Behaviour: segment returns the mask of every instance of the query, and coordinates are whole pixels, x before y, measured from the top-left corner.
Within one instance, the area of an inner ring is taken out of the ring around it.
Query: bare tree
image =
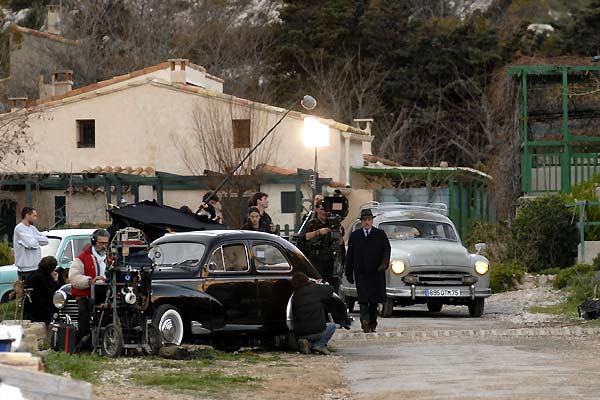
[[[252,12],[253,1],[247,0],[192,0],[184,2],[157,0],[73,0],[70,11],[65,13],[65,36],[81,40],[79,48],[57,55],[62,58],[69,58],[77,85],[83,85],[162,62],[170,58],[186,58],[205,67],[210,73],[224,78],[226,91],[234,95],[261,101],[268,101],[268,94],[261,82],[266,66],[266,52],[273,41],[269,26],[273,11],[277,3],[275,0],[264,0],[259,12]]]
[[[192,113],[192,127],[189,135],[173,137],[183,161],[192,174],[212,176],[211,186],[216,187],[226,174],[232,171],[248,153],[251,147],[260,140],[267,131],[269,114],[252,106],[239,106],[211,101],[206,104],[197,103]],[[241,217],[247,208],[247,196],[265,179],[260,167],[269,163],[279,144],[276,134],[264,141],[223,188],[225,208],[223,212],[226,223],[231,226],[240,226],[242,222]],[[234,120],[241,121],[238,134],[242,136],[248,134],[246,143],[238,143],[234,137]]]
[[[326,60],[323,52],[317,52],[316,56],[297,60],[308,79],[307,86],[311,88],[313,94],[319,101],[319,109],[321,113],[337,120],[352,123],[353,118],[361,118],[370,117],[380,113],[382,109],[380,98],[382,87],[387,74],[380,71],[374,67],[379,60],[369,64],[361,57],[360,50],[356,56],[349,56],[331,62]],[[299,97],[304,93],[298,93]]]
[[[14,167],[24,163],[21,157],[23,154],[32,143],[31,137],[28,132],[29,125],[29,121],[31,117],[30,112],[24,109],[16,111],[0,114],[0,168],[6,172],[14,171]]]

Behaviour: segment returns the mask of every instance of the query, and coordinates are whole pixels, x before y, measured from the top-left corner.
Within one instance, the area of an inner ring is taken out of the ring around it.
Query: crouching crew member
[[[292,285],[295,291],[292,305],[294,315],[295,333],[299,336],[298,343],[300,352],[304,354],[309,354],[311,350],[317,353],[327,355],[331,353],[326,346],[335,332],[336,328],[335,323],[327,322],[325,311],[325,303],[333,296],[333,286],[321,284],[309,280],[308,276],[300,272],[295,272],[292,278]]]
[[[94,306],[91,297],[91,286],[98,281],[106,282],[106,259],[110,236],[109,231],[102,229],[98,229],[92,234],[91,241],[91,245],[87,246],[75,259],[69,269],[69,279],[72,285],[72,294],[77,300],[79,314],[77,335],[79,343],[78,345],[80,350],[91,350],[90,322]]]

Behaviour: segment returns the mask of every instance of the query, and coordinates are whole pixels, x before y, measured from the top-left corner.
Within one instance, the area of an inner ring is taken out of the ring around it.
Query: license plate
[[[460,290],[456,289],[426,289],[424,294],[428,297],[459,297],[460,295]]]

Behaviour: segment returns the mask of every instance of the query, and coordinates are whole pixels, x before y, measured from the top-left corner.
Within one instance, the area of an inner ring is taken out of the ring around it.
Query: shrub
[[[486,248],[483,254],[493,263],[509,262],[515,258],[511,252],[514,247],[511,242],[513,240],[510,228],[505,223],[497,223],[493,224],[480,220],[476,220],[469,228],[463,239],[465,245],[471,252],[475,252],[475,244],[481,242],[486,243]]]
[[[490,286],[492,290],[492,293],[497,293],[515,289],[517,284],[520,282],[525,272],[525,266],[515,262],[509,262],[505,263],[499,263],[491,265],[490,270]]]
[[[564,289],[572,285],[573,281],[577,278],[583,276],[589,277],[592,272],[596,270],[593,265],[585,264],[577,264],[568,268],[562,269],[557,275],[553,285],[554,289]]]
[[[584,201],[597,202],[596,188],[600,183],[600,175],[594,175],[588,180],[580,183],[571,187],[571,192],[568,196],[568,202],[572,204],[578,201]],[[595,241],[600,240],[600,226],[585,226],[585,240]],[[587,221],[600,221],[600,206],[588,206],[585,211]],[[575,220],[579,222],[579,207],[575,207],[575,210],[570,211],[571,213],[575,212]]]
[[[513,242],[516,259],[523,263],[529,272],[536,272],[553,267],[565,268],[571,265],[577,253],[578,239],[576,224],[572,222],[572,214],[565,206],[569,199],[562,195],[548,195],[539,198],[524,201],[518,212],[512,227],[513,237]]]
[[[12,249],[8,244],[7,242],[0,242],[0,265],[9,265],[14,263],[14,254]]]
[[[578,305],[591,298],[597,298],[600,293],[600,280],[598,275],[598,271],[592,270],[585,273],[577,274],[572,277],[566,289],[569,293],[568,299],[569,301]]]

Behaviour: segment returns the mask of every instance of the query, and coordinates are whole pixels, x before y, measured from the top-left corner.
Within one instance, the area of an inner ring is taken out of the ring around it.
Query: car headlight
[[[67,302],[67,295],[64,291],[60,290],[59,290],[54,293],[52,300],[55,307],[55,308],[60,309],[64,308]]]
[[[475,263],[475,270],[478,274],[483,275],[487,273],[489,269],[489,265],[487,262],[480,260]]]
[[[394,260],[391,262],[391,266],[392,272],[394,272],[396,274],[402,274],[405,270],[405,265],[403,261],[399,260]]]

